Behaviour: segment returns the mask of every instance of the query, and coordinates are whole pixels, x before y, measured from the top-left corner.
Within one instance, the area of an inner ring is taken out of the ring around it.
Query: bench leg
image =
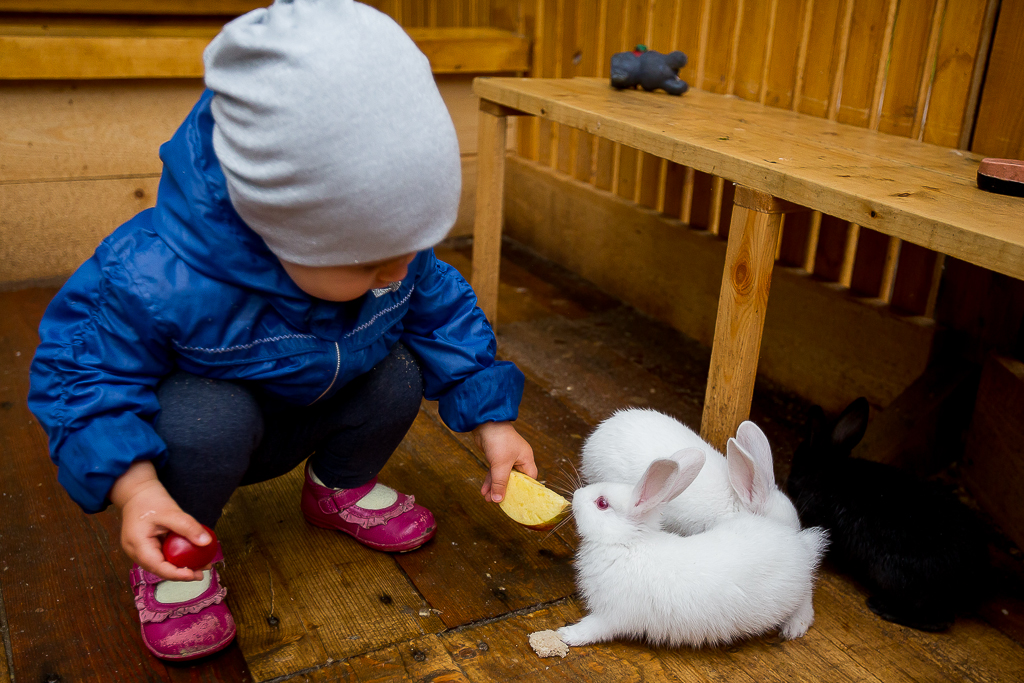
[[[735,196],[711,357],[711,363],[702,419],[701,437],[724,454],[727,441],[749,414],[772,273],[783,214],[801,208],[761,192],[738,185]]]
[[[483,105],[479,113],[478,148],[478,174],[471,283],[481,308],[492,326],[496,329],[501,239],[502,232],[507,120],[507,115],[486,110]]]

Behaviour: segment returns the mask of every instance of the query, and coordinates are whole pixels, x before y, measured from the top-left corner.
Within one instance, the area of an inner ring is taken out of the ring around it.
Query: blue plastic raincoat
[[[397,291],[340,304],[311,298],[293,283],[259,236],[248,228],[232,208],[212,142],[211,93],[207,91],[160,154],[164,167],[155,208],[143,211],[116,230],[73,275],[50,304],[40,326],[41,341],[32,364],[29,405],[49,436],[51,458],[58,467],[58,480],[87,513],[104,509],[112,483],[137,460],[149,459],[159,467],[168,453],[151,425],[159,410],[154,388],[176,368],[209,378],[258,382],[265,391],[298,405],[312,404],[327,397],[383,359],[395,343],[401,340],[422,362],[426,398],[438,401],[441,417],[455,431],[467,431],[484,422],[516,419],[523,388],[524,376],[512,363],[495,360],[495,338],[468,284],[451,266],[437,260],[431,250],[418,253]]]

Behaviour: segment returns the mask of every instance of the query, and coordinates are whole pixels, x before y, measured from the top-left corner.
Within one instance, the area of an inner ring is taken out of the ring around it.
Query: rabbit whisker
[[[553,535],[569,523],[573,519],[571,513],[562,520],[555,525],[544,537],[541,542],[542,544],[545,542]]]
[[[573,474],[573,480],[576,484],[576,488],[582,488],[583,484],[583,480],[578,470],[575,466],[572,461],[566,459],[565,463],[566,462],[572,470]]]

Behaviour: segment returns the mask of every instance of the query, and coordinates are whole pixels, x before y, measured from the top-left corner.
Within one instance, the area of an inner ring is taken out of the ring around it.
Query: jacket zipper
[[[340,348],[337,342],[333,342],[336,350],[336,367],[334,376],[331,381],[330,385],[324,390],[324,392],[308,405],[313,405],[327,394],[333,386],[336,381],[340,371],[341,358],[340,357]]]

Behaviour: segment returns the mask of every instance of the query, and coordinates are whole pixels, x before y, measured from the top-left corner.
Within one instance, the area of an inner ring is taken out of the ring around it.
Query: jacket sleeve
[[[403,319],[404,331],[401,341],[421,360],[424,380],[424,394],[427,400],[438,400],[440,416],[449,427],[458,432],[468,431],[485,422],[516,420],[524,386],[524,375],[512,362],[495,360],[496,342],[491,326],[476,304],[476,297],[470,286],[454,268],[436,259],[432,251],[421,253],[417,277],[409,311]]]
[[[51,459],[58,467],[58,481],[85,512],[97,512],[109,505],[108,494],[115,480],[137,460],[155,460],[158,466],[166,455],[165,445],[151,426],[159,408],[154,389],[159,380],[172,370],[161,336],[155,333],[150,307],[138,295],[131,278],[104,243],[93,257],[79,268],[51,302],[40,324],[40,343],[31,366],[29,406],[48,435]]]

